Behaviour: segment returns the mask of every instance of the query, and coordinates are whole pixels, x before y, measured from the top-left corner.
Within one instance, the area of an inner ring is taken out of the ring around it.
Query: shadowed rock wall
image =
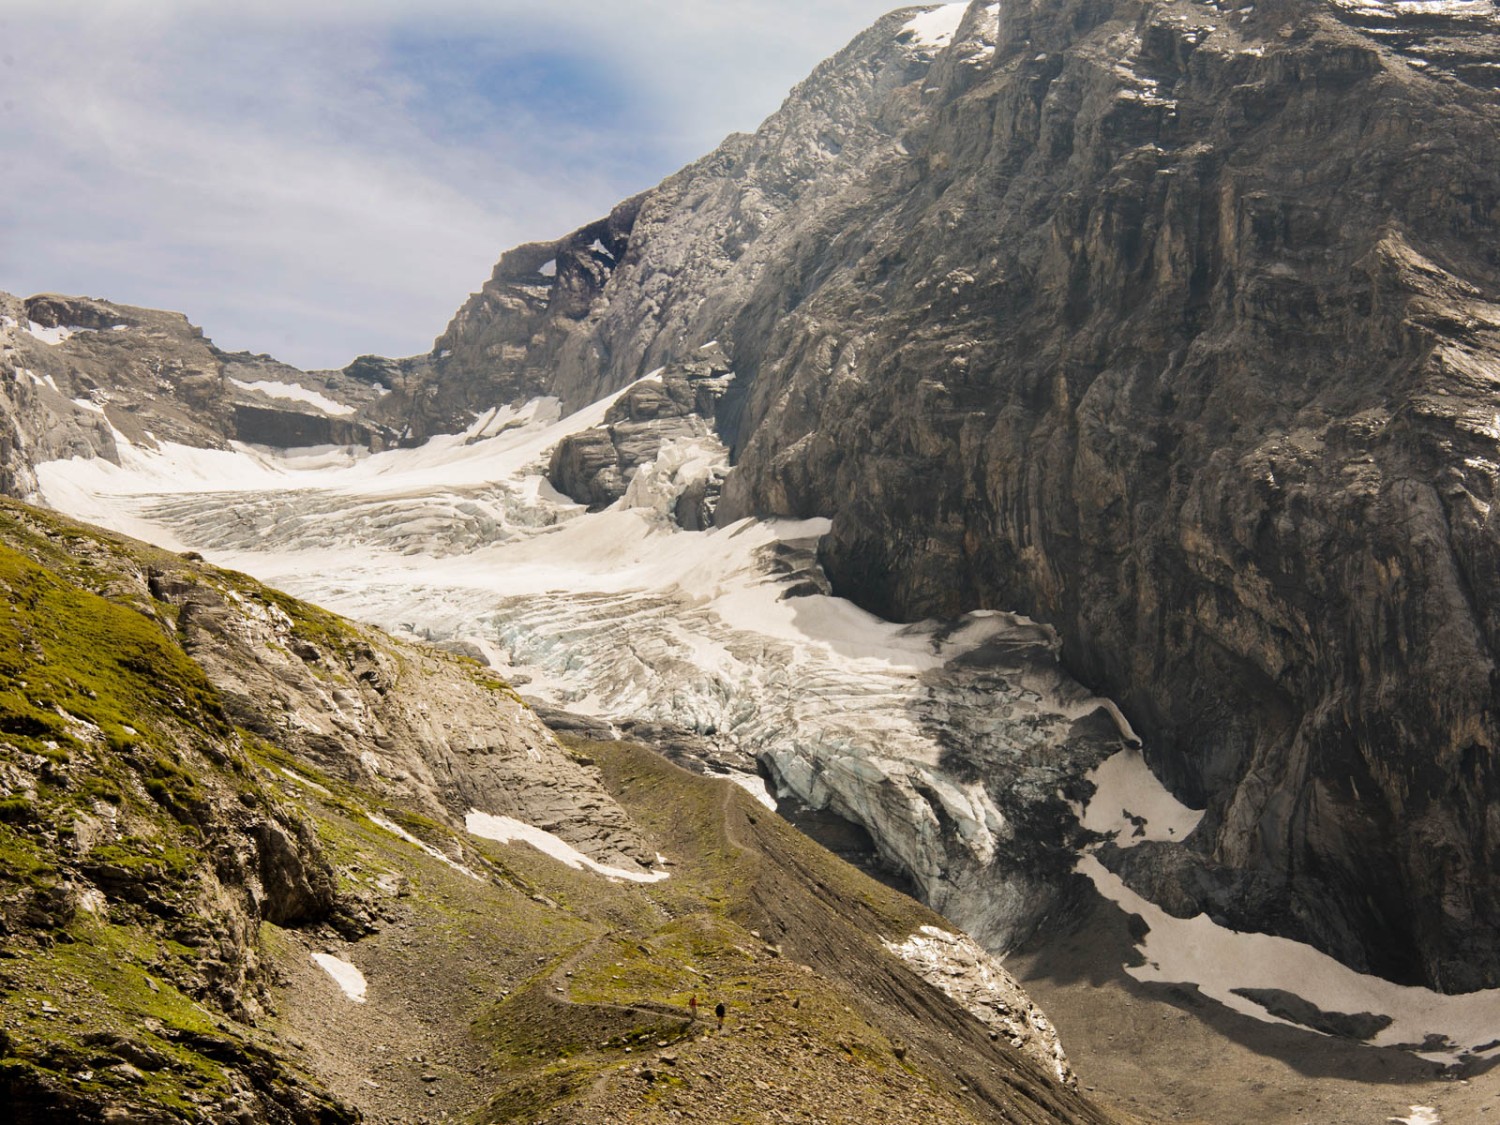
[[[1500,632],[1500,552],[1492,510],[1500,458],[1500,182],[1496,99],[1485,60],[1498,42],[1490,13],[1370,15],[1330,4],[1288,1],[1231,13],[1200,3],[975,3],[948,48],[923,48],[893,15],[813,75],[755,137],[738,137],[640,200],[626,249],[589,309],[571,307],[567,342],[547,348],[552,390],[574,406],[717,338],[739,374],[718,419],[738,458],[719,515],[833,516],[824,560],[839,592],[897,620],[985,607],[1018,609],[1056,625],[1073,671],[1120,701],[1175,791],[1209,811],[1190,845],[1138,850],[1128,875],[1174,908],[1307,939],[1359,968],[1456,991],[1500,983],[1495,658]],[[486,328],[473,301],[445,338],[504,335],[520,323],[501,311]]]

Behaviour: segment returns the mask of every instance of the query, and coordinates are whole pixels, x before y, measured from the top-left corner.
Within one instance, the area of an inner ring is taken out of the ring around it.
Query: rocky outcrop
[[[837,591],[898,620],[986,607],[1020,610],[1057,627],[1070,668],[1119,701],[1175,792],[1208,810],[1193,841],[1133,875],[1187,909],[1309,940],[1361,969],[1457,991],[1500,983],[1500,829],[1495,826],[1500,549],[1491,510],[1500,476],[1493,386],[1500,367],[1500,183],[1492,57],[1496,18],[1481,6],[1359,5],[1290,0],[1233,11],[1180,0],[970,4],[947,44],[919,35],[906,12],[890,16],[817,71],[754,136],[739,136],[631,204],[625,245],[544,343],[531,343],[542,303],[517,289],[544,251],[515,252],[444,339],[493,342],[487,385],[544,389],[578,406],[718,339],[739,375],[717,418],[738,460],[718,513],[833,517],[824,559]],[[428,393],[458,404],[478,371],[455,352]]]
[[[552,452],[547,476],[556,489],[595,512],[625,497],[635,506],[658,504],[685,530],[699,530],[712,526],[727,469],[727,457],[712,428],[718,407],[734,378],[717,346],[709,345],[709,357],[687,365],[673,365],[625,390],[607,412],[603,424],[565,436]]]
[[[328,445],[353,446],[378,449],[385,445],[384,435],[364,424],[333,416],[255,405],[236,403],[232,407],[233,429],[237,440],[280,449]]]
[[[365,370],[398,369],[404,377],[395,380],[397,392],[374,412],[375,419],[402,429],[409,441],[419,442],[434,434],[462,430],[474,417],[500,402],[518,401],[551,391],[560,357],[588,344],[593,320],[605,306],[603,291],[627,258],[643,195],[621,203],[608,216],[555,241],[526,244],[504,253],[486,284],[464,304],[427,356],[397,361],[365,356],[345,371],[359,377],[356,366],[362,362]]]
[[[138,565],[103,537],[8,503],[0,514],[0,571],[7,597],[0,682],[0,934],[7,954],[0,976],[0,1088],[9,1120],[209,1120],[353,1122],[357,1114],[297,1073],[294,1065],[252,1030],[267,1014],[269,980],[259,957],[262,922],[316,926],[337,920],[341,910],[330,860],[305,819],[251,773],[239,738],[204,675],[176,647]]]
[[[561,752],[543,725],[503,682],[469,659],[381,638],[288,599],[268,595],[252,583],[242,588],[205,578],[188,568],[152,572],[155,594],[176,608],[178,633],[184,650],[200,664],[222,694],[227,714],[238,724],[332,775],[459,830],[472,809],[542,827],[603,864],[648,869],[654,860],[617,804],[602,791],[596,776]]]

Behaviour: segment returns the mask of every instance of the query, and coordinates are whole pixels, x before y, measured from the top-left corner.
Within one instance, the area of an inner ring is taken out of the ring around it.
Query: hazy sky
[[[0,0],[0,289],[21,295],[52,290],[184,311],[224,348],[264,351],[303,367],[341,366],[359,352],[422,353],[509,245],[563,234],[713,148],[727,132],[753,129],[814,66],[900,0],[173,0]]]

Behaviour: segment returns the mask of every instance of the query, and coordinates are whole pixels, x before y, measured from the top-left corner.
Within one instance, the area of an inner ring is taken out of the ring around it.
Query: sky
[[[807,73],[900,0],[188,0],[0,0],[0,289],[20,296],[55,291],[184,312],[223,348],[267,353],[306,369],[342,366],[357,354],[421,354],[510,245],[564,235],[712,149],[728,132],[753,130]]]

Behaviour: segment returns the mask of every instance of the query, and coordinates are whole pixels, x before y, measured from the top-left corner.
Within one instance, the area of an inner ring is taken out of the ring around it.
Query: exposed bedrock
[[[734,377],[715,348],[713,358],[668,368],[626,390],[607,411],[603,424],[567,436],[552,450],[547,478],[560,492],[596,511],[624,498],[631,507],[658,506],[685,530],[701,530],[712,526],[727,466],[727,452],[714,433],[713,421],[719,404]]]
[[[628,255],[643,195],[620,203],[608,216],[555,241],[525,244],[505,253],[480,291],[470,296],[427,356],[398,361],[364,356],[344,372],[358,378],[382,365],[402,371],[394,392],[370,413],[375,420],[403,429],[408,441],[416,444],[435,434],[462,429],[477,415],[499,403],[554,392],[554,371],[567,365],[560,357],[583,351],[589,364],[608,368],[610,356],[599,353],[590,335],[590,316],[607,307],[604,290]],[[594,399],[577,400],[564,395],[575,408]]]
[[[1070,665],[1148,731],[1153,763],[1180,794],[1209,808],[1192,850],[1206,890],[1184,897],[1180,863],[1132,872],[1193,911],[1310,940],[1359,968],[1461,991],[1500,981],[1496,725],[1496,379],[1500,372],[1494,113],[1330,26],[1189,46],[1163,10],[1094,6],[1081,34],[1039,13],[1025,29],[1003,18],[998,73],[932,119],[926,177],[902,198],[904,234],[871,248],[851,241],[836,274],[772,331],[746,408],[740,468],[729,483],[726,508],[836,516],[824,560],[837,589],[898,620],[988,605],[1015,608],[1058,626]],[[850,317],[875,282],[891,306],[881,315]]]
[[[1497,42],[1495,16],[1476,10],[1435,18],[1394,9],[1380,22],[1334,4],[1285,0],[1231,13],[1193,2],[974,3],[947,48],[923,47],[891,16],[813,74],[755,136],[739,137],[627,206],[633,218],[590,293],[545,320],[517,287],[553,253],[560,278],[589,230],[502,265],[438,345],[480,348],[505,367],[488,386],[551,365],[546,389],[577,406],[718,339],[739,375],[717,416],[737,459],[717,515],[832,516],[824,560],[837,591],[897,620],[1004,607],[1054,624],[1072,671],[1121,703],[1175,792],[1209,810],[1190,844],[1141,852],[1130,877],[1177,908],[1306,939],[1359,968],[1456,992],[1500,983],[1500,782],[1496,772],[1500,549],[1492,507],[1500,474],[1500,111],[1486,70]],[[471,377],[452,365],[432,396],[447,402]]]
[[[304,373],[264,355],[222,352],[181,314],[120,305],[93,298],[44,294],[22,300],[0,293],[0,493],[20,498],[36,497],[35,465],[53,460],[98,457],[119,464],[123,440],[147,451],[169,441],[205,448],[222,448],[231,440],[283,448],[335,444],[381,449],[400,441],[401,434],[354,416],[394,389],[421,360],[389,362],[377,372],[388,380],[383,384],[357,361],[345,372]]]
[[[330,445],[356,445],[379,450],[387,443],[389,436],[362,423],[323,414],[235,403],[233,407],[233,431],[238,440],[253,444],[284,448]]]

